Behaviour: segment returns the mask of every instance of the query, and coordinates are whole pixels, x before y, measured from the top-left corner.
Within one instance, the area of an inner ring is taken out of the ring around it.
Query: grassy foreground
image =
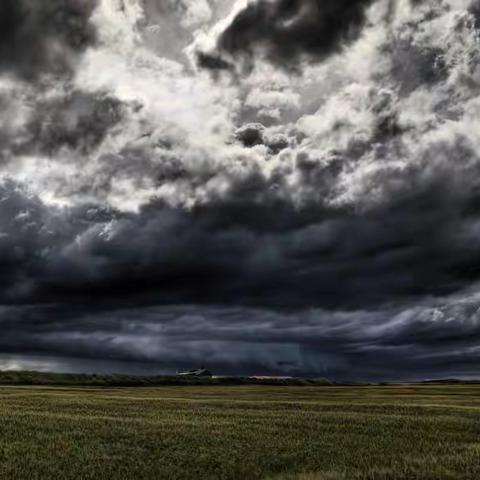
[[[309,480],[392,479],[480,479],[480,385],[406,385],[402,386],[351,387],[229,386],[171,386],[148,388],[9,386],[0,387],[0,478],[5,479],[235,479]]]

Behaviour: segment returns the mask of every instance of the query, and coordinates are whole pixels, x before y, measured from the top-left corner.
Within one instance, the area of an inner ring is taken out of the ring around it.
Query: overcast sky
[[[474,0],[0,0],[0,368],[66,371],[168,373],[205,364],[217,374],[274,374],[325,376],[338,380],[383,380],[480,376],[480,1]]]

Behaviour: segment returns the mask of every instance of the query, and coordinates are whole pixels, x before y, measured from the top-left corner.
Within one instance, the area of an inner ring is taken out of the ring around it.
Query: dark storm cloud
[[[169,372],[207,362],[214,372],[243,374],[264,373],[303,375],[325,375],[337,380],[363,380],[367,378],[376,380],[437,378],[445,375],[468,376],[476,373],[476,363],[479,358],[477,345],[480,338],[478,322],[480,302],[476,296],[461,298],[453,298],[413,307],[405,306],[378,311],[332,312],[316,309],[285,313],[272,310],[235,307],[207,307],[196,305],[117,308],[111,305],[98,308],[51,305],[43,307],[7,307],[0,310],[0,324],[3,334],[0,338],[0,350],[13,358],[32,357],[56,360],[56,370],[86,369],[116,371],[151,372],[155,370]]]
[[[33,79],[39,74],[47,72],[58,74],[68,72],[72,67],[75,60],[75,55],[93,42],[95,37],[95,31],[89,23],[89,19],[97,0],[2,0],[0,7],[0,69],[12,71],[28,79]]]
[[[251,58],[257,50],[262,50],[270,60],[289,68],[294,67],[301,58],[306,55],[312,58],[321,59],[339,50],[346,44],[356,39],[359,35],[365,22],[365,9],[374,0],[277,0],[273,1],[259,0],[251,3],[234,18],[232,22],[221,35],[218,41],[219,49],[234,56],[238,54]],[[211,62],[206,63],[211,68],[226,68],[226,64],[222,61]]]
[[[0,243],[2,302],[127,302],[168,304],[177,303],[231,304],[293,309],[315,307],[352,310],[423,298],[427,295],[446,295],[461,289],[478,279],[480,255],[477,245],[475,208],[478,204],[477,177],[470,168],[452,175],[450,164],[442,164],[440,151],[431,151],[432,158],[404,173],[401,182],[396,170],[380,171],[376,180],[385,189],[385,201],[365,212],[326,203],[334,179],[341,174],[344,167],[313,162],[303,155],[298,158],[298,174],[305,201],[299,208],[282,196],[285,187],[280,177],[268,180],[258,171],[232,183],[228,196],[188,210],[171,207],[160,201],[153,201],[136,213],[122,213],[96,205],[58,209],[48,207],[14,182],[4,182],[1,189],[0,216],[2,223]],[[459,161],[476,155],[470,148],[459,143],[456,149]],[[174,178],[180,188],[189,172]],[[440,162],[433,171],[431,166],[434,161]]]

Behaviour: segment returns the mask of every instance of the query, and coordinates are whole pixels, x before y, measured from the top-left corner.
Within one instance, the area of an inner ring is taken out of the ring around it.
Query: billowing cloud
[[[235,17],[221,35],[218,41],[219,49],[234,55],[241,54],[252,57],[260,48],[267,58],[284,66],[295,67],[302,56],[306,55],[321,59],[337,51],[358,37],[366,20],[365,9],[373,0],[259,0],[247,4]]]

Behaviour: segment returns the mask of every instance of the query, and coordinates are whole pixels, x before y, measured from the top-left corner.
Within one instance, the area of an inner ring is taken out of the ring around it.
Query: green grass
[[[426,385],[343,387],[239,386],[175,386],[130,388],[15,386],[0,387],[0,479],[257,479],[288,480],[411,479],[480,479],[480,385]]]

